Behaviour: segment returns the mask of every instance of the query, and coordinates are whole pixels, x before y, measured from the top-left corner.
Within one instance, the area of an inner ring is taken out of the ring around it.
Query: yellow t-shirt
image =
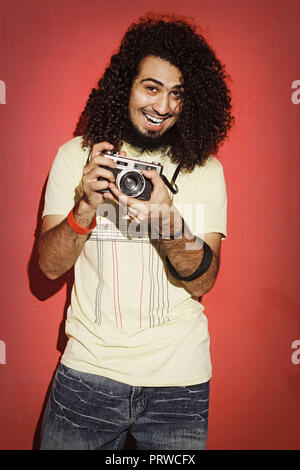
[[[97,209],[97,225],[86,242],[74,267],[75,279],[66,321],[66,333],[69,339],[61,360],[63,364],[77,370],[100,375],[135,386],[181,386],[202,383],[210,379],[212,373],[209,346],[209,337],[204,307],[188,293],[180,281],[174,280],[165,267],[161,244],[149,242],[147,231],[137,227],[122,211],[116,211],[116,206],[109,202]],[[222,166],[216,158],[211,156],[203,167],[196,167],[192,173],[180,172],[176,181],[179,191],[173,198],[173,204],[180,212],[193,234],[201,237],[204,233],[217,232],[226,237],[226,215],[227,205],[226,190]],[[67,215],[81,195],[81,181],[83,169],[88,159],[88,150],[81,149],[81,137],[76,137],[60,147],[51,169],[46,190],[43,216],[51,214]],[[127,156],[149,162],[158,161],[163,165],[163,173],[170,181],[177,166],[166,157],[157,152],[136,155],[136,150],[124,143],[122,150],[127,151]]]

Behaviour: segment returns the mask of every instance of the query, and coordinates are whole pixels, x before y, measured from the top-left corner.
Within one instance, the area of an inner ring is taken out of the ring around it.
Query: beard
[[[148,130],[146,135],[138,130],[139,129],[134,126],[129,118],[128,118],[122,132],[122,139],[132,146],[140,150],[141,153],[149,151],[155,151],[159,149],[165,150],[169,147],[175,142],[176,136],[176,123],[169,129],[160,135],[155,131]]]

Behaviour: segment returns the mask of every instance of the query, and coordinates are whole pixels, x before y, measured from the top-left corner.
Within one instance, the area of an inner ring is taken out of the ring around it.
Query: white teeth
[[[156,125],[159,126],[163,121],[163,119],[160,119],[152,116],[145,113],[144,114],[147,120],[151,122],[152,125]]]

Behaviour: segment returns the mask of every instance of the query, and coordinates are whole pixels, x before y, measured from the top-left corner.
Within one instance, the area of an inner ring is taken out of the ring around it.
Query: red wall
[[[46,281],[37,268],[34,235],[39,222],[44,184],[58,146],[71,138],[81,111],[91,89],[96,83],[127,26],[141,14],[151,10],[191,15],[202,26],[204,34],[211,43],[231,74],[234,111],[236,122],[230,137],[219,153],[227,180],[229,205],[228,222],[228,239],[223,243],[221,271],[215,287],[204,299],[210,328],[213,374],[208,449],[300,449],[300,380],[299,221],[299,151],[300,83],[291,84],[300,79],[299,56],[299,0],[253,0],[246,3],[236,0],[176,0],[164,2],[162,11],[160,0],[131,1],[111,0],[0,0],[1,49],[0,53],[1,181],[0,213],[1,217],[0,376],[0,449],[31,449],[36,447],[40,417],[51,378],[65,342],[62,325],[71,278],[64,283]]]

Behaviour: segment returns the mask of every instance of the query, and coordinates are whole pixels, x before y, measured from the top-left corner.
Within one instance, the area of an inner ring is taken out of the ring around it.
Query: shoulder
[[[194,168],[192,172],[188,173],[182,173],[182,179],[186,181],[192,182],[197,185],[202,184],[206,182],[209,183],[216,180],[224,179],[223,168],[222,164],[217,158],[213,156],[209,156],[205,163],[202,165],[198,165]]]
[[[82,137],[80,136],[72,139],[62,144],[58,149],[56,157],[54,161],[54,167],[64,165],[68,167],[72,167],[81,171],[86,164],[88,159],[89,153],[89,149],[85,148],[84,150],[82,147]]]
[[[70,154],[70,153],[74,154],[83,155],[88,155],[88,149],[83,149],[82,146],[83,138],[80,136],[77,137],[73,138],[66,142],[62,144],[59,148],[61,152]]]
[[[196,174],[200,174],[207,175],[212,174],[223,173],[223,167],[220,161],[215,157],[211,155],[210,155],[203,165],[195,167],[194,171]]]
[[[223,185],[225,181],[222,163],[217,158],[213,156],[209,156],[204,165],[196,167],[194,172],[194,176],[195,180],[202,184],[217,185]]]
[[[64,143],[59,147],[51,168],[51,176],[56,178],[63,174],[65,178],[67,174],[68,175],[76,180],[82,177],[82,172],[87,163],[89,154],[89,149],[82,149],[82,137],[76,137]]]

